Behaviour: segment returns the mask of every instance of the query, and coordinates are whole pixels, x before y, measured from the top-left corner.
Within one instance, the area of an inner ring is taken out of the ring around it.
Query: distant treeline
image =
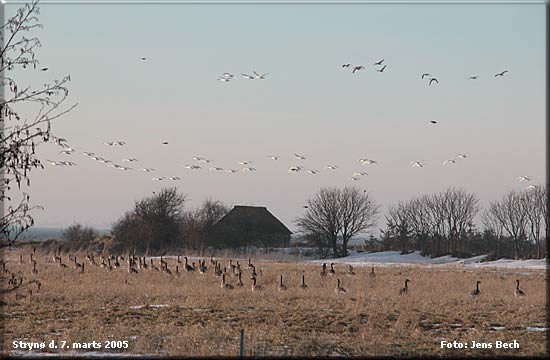
[[[548,250],[547,243],[548,216],[546,189],[542,186],[534,186],[525,191],[511,191],[482,211],[477,196],[462,189],[453,187],[436,194],[418,196],[408,201],[391,205],[384,216],[385,224],[380,240],[373,237],[365,241],[365,250],[370,251],[396,250],[406,254],[417,249],[424,256],[436,257],[449,255],[461,258],[489,254],[488,259],[505,258],[543,258]],[[133,208],[125,213],[111,228],[111,236],[102,238],[103,248],[107,242],[112,253],[133,251],[137,254],[156,254],[168,252],[175,249],[205,249],[238,248],[243,244],[214,243],[208,233],[215,223],[228,212],[229,208],[219,201],[208,199],[195,210],[185,210],[186,197],[174,188],[167,188],[135,203]],[[295,220],[302,235],[295,239],[296,245],[317,248],[321,256],[346,256],[348,242],[356,235],[376,225],[378,218],[378,207],[372,197],[363,190],[347,187],[343,189],[333,188],[321,188],[309,201],[304,215]],[[65,247],[82,249],[89,245],[97,246],[98,232],[91,228],[75,224],[64,230]],[[483,227],[479,230],[474,223],[474,217],[481,215]]]

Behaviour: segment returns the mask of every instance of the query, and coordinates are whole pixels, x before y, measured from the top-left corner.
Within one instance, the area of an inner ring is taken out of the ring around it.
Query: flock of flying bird
[[[224,168],[219,166],[208,166],[206,164],[213,163],[213,161],[203,157],[195,156],[193,159],[194,161],[199,162],[194,164],[186,164],[183,168],[194,171],[203,169],[205,165],[210,171],[231,173],[233,174],[238,172],[254,172],[257,171],[257,168],[251,165],[252,161],[239,161],[238,163],[242,167],[239,169],[231,167],[231,168]],[[84,151],[81,154],[115,169],[124,171],[131,171],[136,169],[121,165],[90,152]],[[304,172],[312,175],[316,175],[320,173],[319,169],[307,168],[304,165],[292,165],[288,167],[288,171],[290,173]],[[65,138],[53,138],[56,144],[64,148],[60,151],[60,154],[69,155],[73,154],[76,150],[68,146]],[[469,158],[466,154],[460,153],[455,156],[442,162],[443,165],[453,165],[456,164],[458,160]],[[252,72],[253,75],[241,73],[243,77],[251,80],[265,80],[268,73],[261,74],[255,71]],[[346,63],[342,65],[342,67],[351,69],[353,74],[367,69],[364,65],[353,65],[351,63]],[[71,161],[46,160],[53,166],[75,166],[77,164]],[[430,73],[424,73],[421,75],[421,79],[428,79],[428,87],[434,83],[439,84],[438,78],[434,77]],[[387,66],[384,64],[385,58],[376,62],[373,65],[377,72],[382,73],[386,70]],[[231,73],[225,72],[217,78],[218,81],[229,82],[235,79],[235,76]],[[153,181],[173,180],[173,181],[181,180],[181,177],[178,176],[158,176],[152,178]],[[364,171],[357,171],[347,178],[351,181],[360,180],[362,176],[368,175],[368,173]],[[410,162],[412,167],[424,168],[427,164],[425,160],[415,160]],[[126,145],[125,141],[118,140],[104,143],[106,146],[117,147]],[[377,161],[371,159],[364,158],[357,160],[361,165],[377,164]],[[332,171],[337,170],[340,167],[336,164],[328,164],[324,166],[324,170]],[[149,166],[137,169],[138,171],[146,172],[146,173],[157,171]],[[138,159],[134,157],[122,159],[122,162],[133,163],[138,162]],[[303,161],[307,159],[307,157],[296,153],[293,156],[295,160]],[[521,176],[516,179],[518,182],[530,181],[532,179],[529,176]],[[275,161],[279,160],[280,157],[278,155],[268,155],[266,157]],[[502,77],[508,72],[508,69],[494,75],[494,77]],[[470,76],[468,79],[475,80],[479,78],[479,75]],[[430,120],[431,124],[437,124],[437,121]],[[162,145],[168,145],[168,142],[163,140]],[[527,189],[531,189],[535,187],[533,185],[528,186]],[[148,59],[144,57],[141,58],[142,61],[146,61]],[[202,166],[199,163],[205,164]]]

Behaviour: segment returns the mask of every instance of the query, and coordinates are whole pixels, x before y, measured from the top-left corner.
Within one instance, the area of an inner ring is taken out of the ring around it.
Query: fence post
[[[243,358],[244,356],[244,329],[241,329],[240,332],[240,357]]]

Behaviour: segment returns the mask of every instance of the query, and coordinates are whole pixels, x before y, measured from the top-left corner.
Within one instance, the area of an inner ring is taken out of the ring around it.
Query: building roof
[[[248,206],[237,205],[214,225],[214,228],[229,228],[237,230],[254,231],[254,232],[276,234],[289,235],[293,233],[280,221],[264,207]]]

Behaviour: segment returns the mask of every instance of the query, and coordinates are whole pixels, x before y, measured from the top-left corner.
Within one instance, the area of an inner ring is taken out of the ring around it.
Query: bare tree
[[[524,196],[516,191],[510,191],[499,201],[490,203],[489,212],[492,217],[501,224],[504,229],[512,239],[514,244],[514,258],[517,259],[519,254],[519,245],[521,240],[525,238],[526,234],[526,229],[528,218],[523,206]]]
[[[532,189],[527,190],[522,193],[522,204],[528,223],[529,236],[535,244],[537,249],[537,258],[543,257],[544,250],[543,247],[542,235],[541,233],[544,226],[545,213],[546,209],[546,204],[545,200],[546,196],[546,189],[542,186],[536,186]]]
[[[301,217],[296,220],[296,224],[301,231],[311,234],[321,234],[326,236],[332,248],[334,256],[338,256],[337,242],[338,234],[340,231],[340,211],[339,196],[340,190],[337,188],[321,188],[312,198],[308,200],[308,207],[306,213]]]
[[[401,202],[396,206],[392,205],[391,204],[388,210],[388,214],[385,216],[387,225],[387,229],[386,234],[388,234],[390,239],[395,237],[399,242],[402,254],[408,253],[410,246],[410,238],[412,233],[408,205]]]
[[[379,207],[369,195],[366,191],[362,191],[355,187],[346,187],[340,191],[339,202],[340,206],[339,225],[342,236],[343,246],[343,255],[347,256],[347,246],[350,239],[358,233],[366,230],[376,225],[377,215],[379,212]]]
[[[122,244],[124,248],[134,250],[143,253],[159,251],[159,250],[177,246],[182,239],[181,232],[181,225],[184,219],[184,212],[183,208],[186,200],[186,195],[178,193],[177,188],[165,188],[156,194],[136,202],[133,210],[129,211],[113,225],[112,232],[115,236],[117,242]]]
[[[308,200],[308,209],[305,215],[296,220],[297,226],[303,231],[309,234],[316,234],[328,238],[330,244],[333,250],[333,255],[338,256],[338,235],[341,234],[343,242],[342,254],[347,256],[347,245],[352,237],[358,233],[373,227],[376,223],[379,206],[369,197],[368,193],[352,187],[347,187],[341,190],[337,188],[322,188],[315,194],[313,198]]]
[[[33,169],[44,167],[36,156],[36,149],[39,144],[53,140],[62,145],[62,139],[55,137],[51,130],[51,121],[65,114],[74,108],[76,104],[64,109],[62,105],[68,97],[67,84],[70,80],[70,76],[46,84],[40,89],[33,90],[29,85],[20,86],[12,74],[16,71],[46,71],[47,68],[37,69],[39,62],[34,51],[42,45],[37,37],[27,38],[26,34],[43,28],[38,19],[39,12],[38,1],[34,0],[18,9],[17,13],[3,24],[0,34],[0,78],[2,90],[0,102],[0,173],[0,205],[4,211],[0,216],[0,247],[10,245],[28,228],[34,224],[31,211],[42,207],[30,205],[30,196],[24,191],[16,204],[5,207],[12,199],[8,194],[12,189],[13,184],[17,184],[17,192],[21,192],[21,185],[30,186],[29,174]],[[26,113],[35,113],[30,118],[20,112],[23,107]]]

